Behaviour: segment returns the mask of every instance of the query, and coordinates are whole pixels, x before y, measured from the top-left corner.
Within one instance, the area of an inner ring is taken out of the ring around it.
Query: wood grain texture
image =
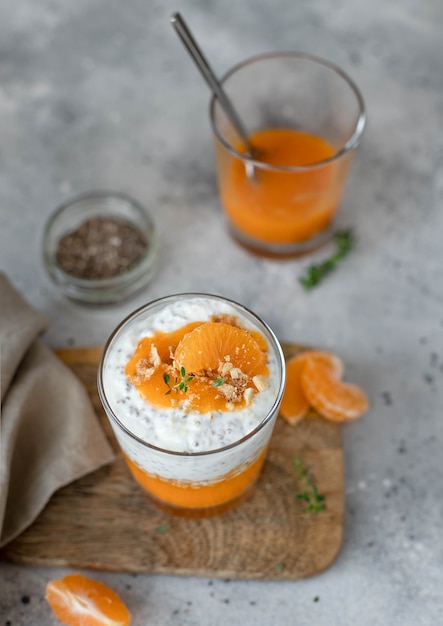
[[[267,459],[253,495],[235,510],[218,517],[198,520],[171,517],[160,511],[148,501],[130,475],[101,406],[96,389],[96,374],[101,348],[71,348],[57,351],[58,355],[79,377],[86,387],[105,431],[117,453],[117,461],[58,491],[31,527],[2,550],[0,558],[20,564],[148,573],[248,579],[292,580],[315,575],[329,567],[338,555],[343,538],[344,500],[343,458],[340,426],[325,421],[312,413],[295,427],[278,418]],[[311,466],[320,492],[326,495],[327,509],[317,515],[304,512],[302,503],[294,497],[298,489],[293,463],[294,455],[302,455],[305,462]],[[287,357],[304,348],[296,345],[283,345]]]

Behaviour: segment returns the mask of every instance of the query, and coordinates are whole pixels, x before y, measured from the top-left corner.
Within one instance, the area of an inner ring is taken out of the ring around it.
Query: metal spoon
[[[231,101],[216,77],[212,69],[185,22],[180,13],[176,12],[171,16],[170,21],[182,42],[195,62],[203,77],[216,97],[245,145],[246,152],[246,156],[254,159],[253,150],[249,141],[248,135],[242,122]],[[254,165],[248,161],[246,164],[246,172],[249,178],[255,178]]]

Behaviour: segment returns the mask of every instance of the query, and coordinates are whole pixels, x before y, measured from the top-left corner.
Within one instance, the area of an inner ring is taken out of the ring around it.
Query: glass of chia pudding
[[[190,517],[204,517],[225,512],[243,501],[251,493],[263,464],[285,387],[285,366],[283,353],[276,336],[266,323],[242,305],[218,296],[203,294],[177,294],[154,301],[134,312],[115,329],[105,347],[98,371],[98,386],[100,398],[131,472],[153,502],[168,513]]]

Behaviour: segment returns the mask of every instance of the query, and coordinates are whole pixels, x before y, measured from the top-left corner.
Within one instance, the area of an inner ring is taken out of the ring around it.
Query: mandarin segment
[[[190,332],[195,328],[204,322],[192,322],[172,332],[164,332],[160,331],[156,332],[154,336],[143,337],[139,342],[133,356],[131,358],[126,367],[126,372],[130,377],[136,374],[136,366],[139,360],[150,356],[153,344],[161,362],[167,363],[170,360],[171,352],[173,353],[185,333]]]
[[[305,416],[309,409],[309,403],[303,391],[301,384],[301,372],[305,364],[305,360],[296,357],[287,362],[286,367],[286,385],[284,394],[280,408],[280,413],[290,424],[294,425]]]
[[[310,404],[303,389],[301,380],[302,372],[308,360],[313,359],[319,361],[329,368],[336,378],[341,378],[344,369],[342,361],[335,355],[329,352],[309,350],[298,354],[287,361],[286,366],[286,386],[280,409],[280,413],[290,424],[294,425],[305,417],[310,407]]]
[[[261,374],[267,374],[266,361],[266,356],[255,338],[246,330],[229,324],[216,322],[206,322],[185,335],[178,345],[175,354],[175,362],[178,370],[183,366],[188,373],[196,374],[202,371],[217,371],[221,363],[228,362],[251,378]]]
[[[45,597],[58,619],[68,626],[129,626],[131,619],[129,611],[119,596],[105,584],[76,573],[65,576],[59,580],[52,580],[47,584]]]
[[[322,363],[331,370],[333,374],[337,379],[341,379],[344,373],[344,365],[342,360],[335,354],[331,352],[326,351],[314,350],[308,350],[301,353],[294,358],[299,358],[305,361],[308,360],[315,360]]]
[[[346,421],[358,418],[368,409],[368,400],[364,391],[356,385],[342,382],[328,365],[318,359],[307,359],[301,374],[301,385],[308,401],[321,415],[333,421]]]

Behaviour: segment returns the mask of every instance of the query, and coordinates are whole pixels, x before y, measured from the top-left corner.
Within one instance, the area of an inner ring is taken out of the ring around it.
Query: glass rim
[[[356,149],[360,142],[366,124],[367,116],[364,100],[360,90],[350,76],[337,65],[318,56],[303,52],[289,51],[280,51],[257,54],[247,58],[233,66],[220,78],[221,85],[237,72],[247,66],[260,61],[273,58],[294,58],[314,63],[330,70],[346,82],[355,96],[359,107],[359,115],[353,133],[344,146],[330,157],[309,165],[301,166],[279,166],[262,162],[240,152],[225,139],[218,127],[215,120],[215,106],[218,98],[212,94],[209,106],[209,111],[211,126],[214,134],[217,138],[228,150],[232,154],[244,162],[244,163],[260,170],[287,172],[304,172],[319,168],[338,160],[346,154]]]
[[[274,415],[284,393],[286,380],[285,359],[280,343],[270,326],[256,314],[244,305],[225,297],[213,294],[194,292],[183,292],[155,299],[133,311],[120,322],[111,334],[105,344],[99,362],[97,380],[98,393],[106,414],[116,425],[122,431],[132,439],[147,448],[164,454],[182,458],[189,457],[193,458],[204,457],[236,448],[259,432],[267,425]],[[276,397],[266,416],[256,427],[241,438],[225,446],[205,451],[191,452],[185,452],[166,449],[147,442],[129,430],[119,419],[110,406],[104,389],[103,378],[103,371],[107,352],[116,336],[128,323],[150,307],[164,302],[165,304],[178,298],[208,298],[226,302],[250,316],[261,326],[265,329],[271,339],[281,370],[281,378]]]

